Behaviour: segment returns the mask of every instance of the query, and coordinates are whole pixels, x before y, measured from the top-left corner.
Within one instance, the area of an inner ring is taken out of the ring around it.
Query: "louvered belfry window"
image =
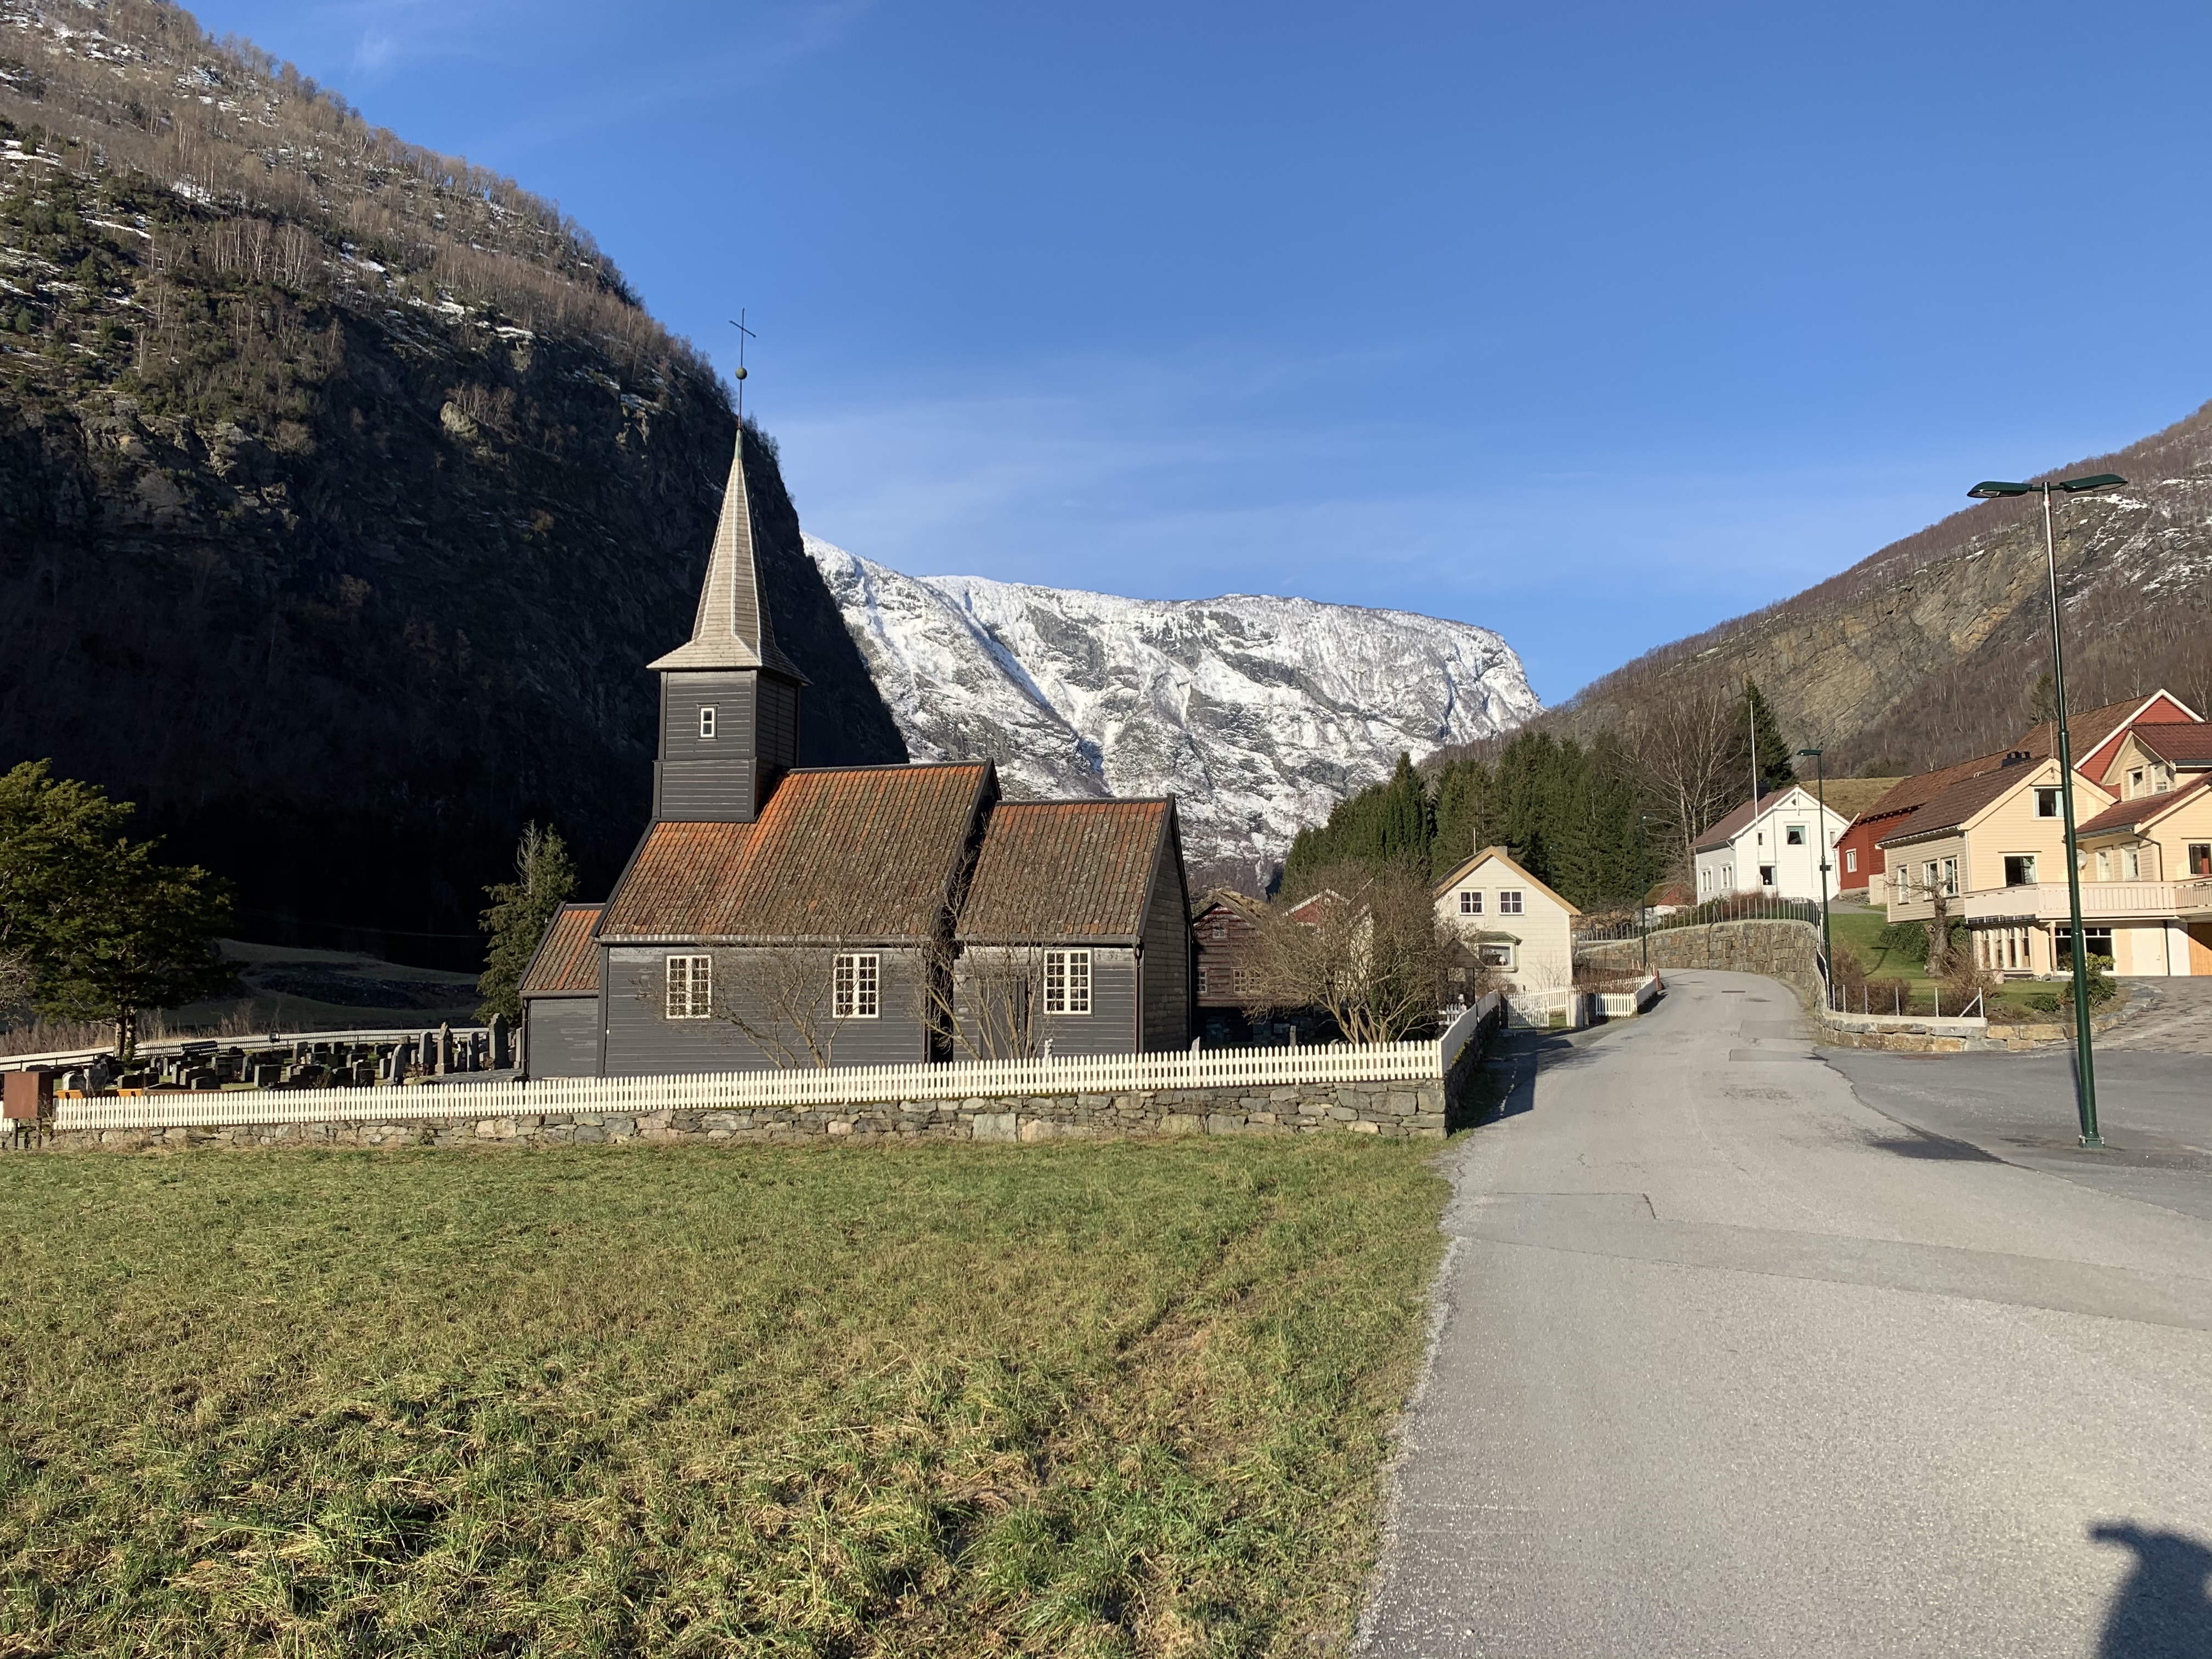
[[[880,957],[875,953],[838,954],[835,959],[833,979],[833,1011],[835,1018],[878,1018],[880,1012]]]
[[[669,956],[665,966],[665,1014],[671,1019],[708,1018],[712,1011],[712,958],[705,955]]]
[[[1049,1015],[1089,1015],[1091,1011],[1091,953],[1087,951],[1049,951],[1045,953],[1045,1012]]]

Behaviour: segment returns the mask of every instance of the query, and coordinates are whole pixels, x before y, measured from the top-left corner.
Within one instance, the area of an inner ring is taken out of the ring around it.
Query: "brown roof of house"
[[[1753,804],[1747,802],[1735,807],[1707,828],[1699,837],[1693,850],[1702,852],[1726,843],[1750,824],[1754,811]],[[1794,783],[1761,795],[1755,808],[1761,812],[1771,810],[1775,803],[1795,789],[1802,789],[1809,799],[1816,795],[1811,785]],[[1827,809],[1843,817],[1842,811],[1832,801]]]
[[[2039,769],[2029,763],[2020,763],[1956,780],[1929,799],[1875,843],[1883,847],[1955,828]]]
[[[2071,750],[2077,761],[2086,760],[2094,748],[2106,739],[2157,694],[2149,695],[2069,715],[2067,724]],[[2056,755],[2056,721],[2045,721],[2032,727],[2015,746],[2036,759],[2049,758]]]
[[[599,953],[592,936],[605,907],[598,904],[565,904],[555,915],[523,975],[520,988],[521,995],[595,994],[599,987]]]
[[[2164,760],[2181,765],[2212,764],[2212,722],[2148,722],[2131,727],[2132,735],[2153,754]]]
[[[2007,751],[1998,751],[1903,779],[1858,815],[1856,822],[1893,818],[1924,805],[1948,787],[1963,780],[2001,769],[2007,757]]]
[[[992,811],[956,933],[963,942],[1025,939],[1136,939],[1141,935],[1152,876],[1174,818],[1172,803],[1161,799],[1000,803]]]
[[[614,940],[789,939],[883,941],[929,938],[959,869],[977,811],[996,792],[995,772],[988,762],[977,763],[797,770],[785,775],[754,823],[665,823],[652,825],[607,907],[599,937]]]
[[[2130,830],[2147,823],[2183,803],[2189,797],[2212,788],[2212,776],[2199,776],[2179,789],[2145,795],[2117,803],[2079,825],[2076,833],[2081,836],[2116,830]]]

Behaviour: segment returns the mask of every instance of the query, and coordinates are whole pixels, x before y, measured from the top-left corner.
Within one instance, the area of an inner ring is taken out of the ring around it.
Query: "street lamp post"
[[[2083,922],[2068,711],[2061,634],[2061,613],[2056,568],[2052,491],[2075,495],[2122,486],[2126,481],[2115,474],[2104,473],[2039,483],[1984,481],[1968,491],[1972,498],[1990,499],[2039,494],[2042,498],[2051,624],[2052,665],[2057,740],[2071,923],[2071,959],[2075,1024],[2077,1109],[2081,1146],[2093,1148],[2103,1146],[2098,1122],[2086,949]]]
[[[1647,813],[1638,813],[1638,833],[1639,854],[1639,932],[1641,935],[1644,973],[1648,976],[1650,971],[1649,933],[1649,866],[1648,824],[1653,815]]]
[[[1799,750],[1798,756],[1815,758],[1817,797],[1820,804],[1819,846],[1819,868],[1821,884],[1822,946],[1824,969],[1824,988],[1830,1008],[1833,1007],[1834,965],[1829,902],[1830,846],[1826,828],[1824,750],[1819,747]]]

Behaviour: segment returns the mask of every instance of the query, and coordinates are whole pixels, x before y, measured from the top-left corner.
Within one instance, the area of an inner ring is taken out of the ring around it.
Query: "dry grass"
[[[662,1152],[23,1157],[4,1164],[12,1289],[0,1319],[0,1654],[1285,1654],[1335,1648],[1346,1636],[1372,1549],[1383,1438],[1417,1364],[1423,1294],[1437,1256],[1442,1181],[1413,1145],[1338,1139],[906,1151]]]

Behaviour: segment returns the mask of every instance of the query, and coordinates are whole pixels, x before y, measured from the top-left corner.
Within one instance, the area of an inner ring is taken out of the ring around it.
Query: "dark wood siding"
[[[589,1077],[598,1074],[598,1000],[596,997],[533,997],[525,1001],[524,1061],[529,1075],[534,1078]]]
[[[1148,1050],[1185,1049],[1191,1041],[1193,952],[1184,873],[1171,836],[1164,836],[1143,934],[1142,978],[1142,1047]]]
[[[1089,1017],[1045,1017],[1038,1022],[1039,1036],[1051,1040],[1054,1055],[1118,1054],[1134,1052],[1138,1043],[1136,952],[1126,948],[1076,946],[1091,951],[1093,1009]]]
[[[671,955],[705,953],[713,958],[715,1000],[722,1010],[736,997],[757,1026],[766,1000],[758,995],[761,958],[738,949],[696,950],[678,946],[611,947],[604,963],[606,1030],[606,1076],[632,1076],[769,1069],[781,1062],[757,1048],[727,1016],[671,1020],[665,1014],[665,961]],[[874,1020],[848,1020],[836,1032],[832,1058],[837,1066],[920,1063],[928,1059],[927,1027],[916,988],[916,954],[909,950],[873,947],[881,959],[881,1014]],[[832,952],[825,949],[816,954],[826,998]]]
[[[765,774],[779,773],[798,765],[799,743],[799,693],[797,688],[773,677],[761,677],[758,684],[758,763]]]
[[[655,817],[665,821],[747,822],[755,817],[759,799],[756,720],[759,678],[750,670],[713,672],[664,672],[663,677],[660,746],[655,770]],[[716,709],[716,737],[702,740],[698,731],[700,710],[709,705]]]

